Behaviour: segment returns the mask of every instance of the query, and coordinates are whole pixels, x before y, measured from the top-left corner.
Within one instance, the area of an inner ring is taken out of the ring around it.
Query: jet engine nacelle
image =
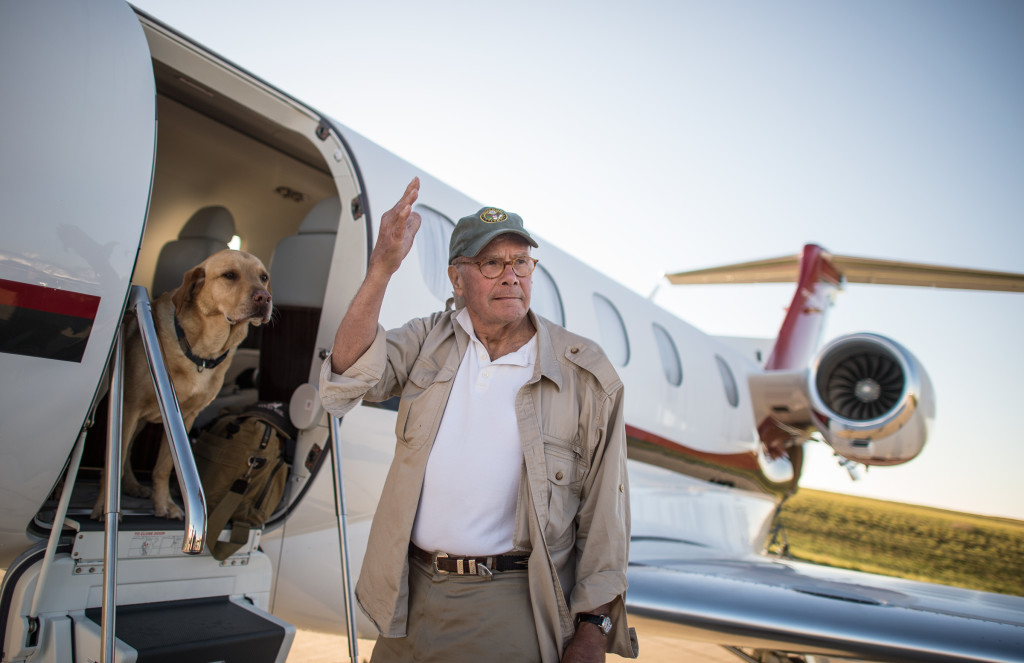
[[[812,418],[830,446],[840,455],[866,465],[895,465],[909,461],[920,453],[926,441],[935,413],[934,395],[931,383],[923,367],[913,355],[898,343],[879,335],[868,333],[858,333],[837,338],[822,349],[812,364],[809,379]]]

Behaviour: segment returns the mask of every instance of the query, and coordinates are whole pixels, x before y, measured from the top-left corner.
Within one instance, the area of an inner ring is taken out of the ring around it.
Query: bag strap
[[[207,544],[214,558],[222,562],[248,541],[250,529],[249,523],[239,522],[233,523],[229,542],[222,542],[217,539],[243,499],[249,487],[249,478],[253,470],[257,469],[266,463],[265,459],[251,456],[245,474],[234,481],[231,487],[208,517],[207,526]],[[265,428],[259,447],[260,451],[268,446],[272,430],[269,426]]]
[[[240,420],[249,419],[255,419],[264,423],[276,430],[282,439],[293,439],[297,437],[297,432],[287,419],[284,420],[269,413],[258,410],[246,410],[237,415]]]
[[[231,488],[209,516],[207,526],[207,543],[213,557],[221,562],[247,542],[249,533],[249,524],[239,522],[233,523],[229,542],[218,541],[217,538],[241,502],[249,485],[248,479],[243,477],[238,479],[233,483]]]
[[[235,484],[208,518],[208,532],[215,532],[218,536],[243,499],[248,485],[247,480],[239,493],[235,489]],[[232,554],[248,541],[251,525],[248,523],[235,521],[232,525],[230,540],[226,542],[215,540],[210,547],[211,553],[214,558],[222,561]],[[273,478],[284,465],[283,459],[275,466],[256,503],[258,508],[268,492]],[[240,479],[234,483],[244,481]]]
[[[250,529],[250,524],[242,522],[237,522],[232,525],[231,533],[229,541],[216,541],[211,549],[212,556],[219,561],[225,560],[244,545],[248,541]]]

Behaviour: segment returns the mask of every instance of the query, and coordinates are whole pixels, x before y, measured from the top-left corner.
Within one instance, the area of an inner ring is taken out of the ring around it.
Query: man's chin
[[[521,300],[498,300],[496,308],[501,314],[510,316],[517,319],[526,315],[527,309]]]
[[[526,317],[528,309],[519,302],[502,305],[497,302],[493,302],[486,314],[478,317],[487,319],[484,321],[492,324],[505,325],[513,324],[520,321]]]

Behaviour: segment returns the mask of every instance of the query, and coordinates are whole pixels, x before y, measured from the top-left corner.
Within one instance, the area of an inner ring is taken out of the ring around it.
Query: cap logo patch
[[[486,223],[496,223],[505,221],[508,219],[508,215],[502,210],[495,208],[489,208],[481,212],[479,219]]]

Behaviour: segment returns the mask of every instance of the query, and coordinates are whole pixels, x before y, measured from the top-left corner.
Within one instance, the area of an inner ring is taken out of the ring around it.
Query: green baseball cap
[[[538,244],[524,228],[522,219],[518,214],[506,212],[494,207],[484,207],[475,214],[461,218],[454,229],[450,242],[449,265],[459,256],[474,257],[493,239],[503,234],[510,233],[518,235],[527,240],[532,247],[537,248]]]

